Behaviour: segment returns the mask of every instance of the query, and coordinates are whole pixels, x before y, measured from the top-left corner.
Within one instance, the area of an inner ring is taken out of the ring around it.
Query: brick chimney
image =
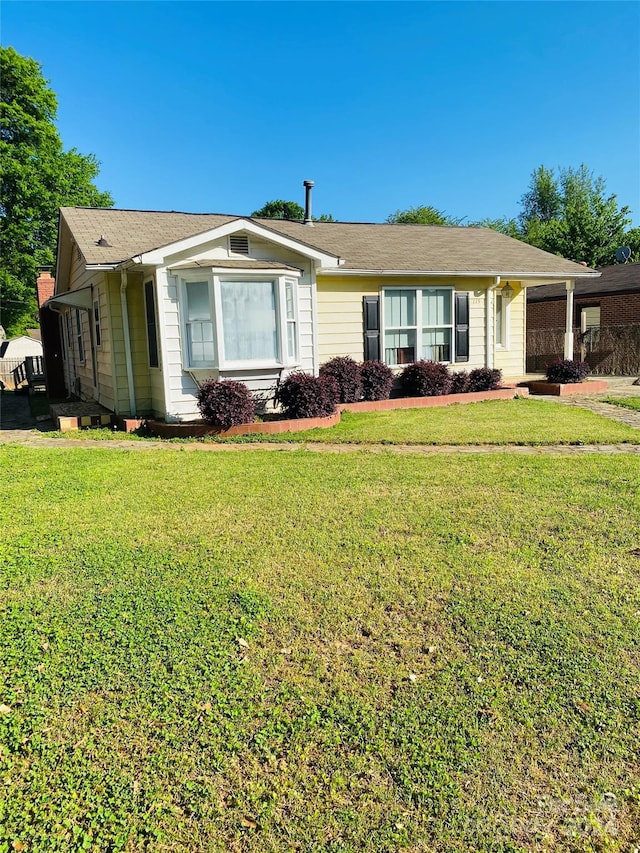
[[[44,303],[54,295],[55,285],[55,280],[51,275],[49,269],[41,269],[36,283],[37,291],[37,297],[38,307],[41,308]]]

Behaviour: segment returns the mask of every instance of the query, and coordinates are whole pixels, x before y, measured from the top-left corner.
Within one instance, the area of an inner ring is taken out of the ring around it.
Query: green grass
[[[624,398],[612,397],[603,398],[603,402],[622,407],[638,411],[640,411],[640,397],[628,397]]]
[[[634,456],[518,457],[504,455],[419,457],[378,454],[251,453],[203,454],[70,449],[37,450],[11,446],[0,449],[4,478],[0,586],[0,851],[356,851],[629,851],[637,844],[640,821],[638,663],[640,652],[640,459]]]
[[[437,445],[441,444],[458,445],[480,444],[509,445],[597,444],[640,443],[640,431],[585,410],[540,400],[518,399],[422,409],[411,409],[372,413],[343,413],[340,424],[330,428],[271,435],[254,434],[230,439],[206,439],[238,443],[255,442],[321,442],[325,443]],[[123,439],[123,433],[102,429],[53,434],[65,438],[88,438],[104,440]]]

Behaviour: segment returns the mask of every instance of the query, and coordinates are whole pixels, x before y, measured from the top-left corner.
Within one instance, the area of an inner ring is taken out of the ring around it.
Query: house
[[[4,340],[0,341],[0,382],[7,387],[13,387],[14,383],[13,371],[26,361],[27,357],[33,357],[42,356],[43,348],[41,341],[31,336],[22,335],[8,340]]]
[[[569,320],[573,337],[576,356],[589,362],[593,372],[603,374],[640,375],[640,263],[628,263],[608,266],[602,269],[600,278],[580,277],[575,280],[573,295],[573,309]],[[531,371],[544,369],[548,363],[562,356],[567,299],[565,289],[556,284],[532,287],[527,292],[527,368]]]
[[[206,377],[232,378],[245,382],[257,395],[270,396],[279,380],[295,369],[317,373],[321,364],[334,356],[348,355],[357,360],[380,358],[395,369],[422,357],[446,363],[457,369],[499,367],[505,376],[521,376],[525,368],[525,289],[531,285],[571,282],[578,276],[598,276],[593,271],[487,229],[409,225],[325,222],[275,220],[227,215],[63,207],[60,212],[55,294],[42,302],[41,316],[56,314],[58,343],[45,342],[47,370],[79,399],[94,400],[118,415],[153,415],[174,423],[197,418],[196,391]]]

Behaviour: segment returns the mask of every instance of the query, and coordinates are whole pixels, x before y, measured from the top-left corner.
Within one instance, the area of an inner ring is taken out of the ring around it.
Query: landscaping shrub
[[[218,381],[211,378],[203,382],[197,393],[197,403],[203,419],[206,423],[223,430],[228,429],[233,426],[245,423],[251,423],[255,416],[255,403],[248,388],[244,383],[228,380]]]
[[[321,377],[330,377],[336,381],[339,394],[337,402],[348,403],[359,401],[362,395],[361,368],[350,356],[336,357],[321,366],[319,372]]]
[[[469,374],[465,370],[461,371],[453,372],[451,376],[451,384],[450,393],[454,394],[465,393],[469,391]]]
[[[384,400],[389,398],[394,379],[393,371],[388,366],[381,362],[376,360],[364,361],[360,369],[362,388],[362,396],[365,401],[371,401]]]
[[[554,383],[571,384],[582,382],[590,372],[590,367],[586,362],[577,360],[559,360],[548,365],[546,372],[547,380]]]
[[[335,410],[335,406],[339,391],[336,381],[332,377],[324,376],[315,377],[303,372],[291,373],[278,387],[275,396],[276,403],[281,406],[286,417],[291,418],[299,418],[322,417],[332,414]]]
[[[400,381],[403,393],[407,396],[441,396],[449,393],[451,385],[451,377],[445,365],[431,361],[421,360],[407,366],[400,375]]]
[[[502,376],[501,370],[483,367],[471,371],[469,375],[469,385],[467,390],[470,392],[480,392],[498,389],[500,387]]]

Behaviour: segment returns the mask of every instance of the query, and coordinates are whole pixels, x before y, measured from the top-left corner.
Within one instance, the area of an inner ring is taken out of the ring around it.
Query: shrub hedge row
[[[369,361],[359,364],[349,357],[337,357],[322,365],[317,378],[302,371],[292,373],[278,385],[274,400],[287,418],[307,418],[328,416],[335,411],[337,403],[384,400],[389,398],[394,381],[394,374],[388,366],[379,361]],[[435,396],[496,389],[500,387],[501,371],[484,368],[450,373],[444,364],[422,360],[406,366],[398,378],[403,396]],[[222,430],[243,423],[251,422],[255,416],[255,405],[246,386],[239,382],[208,379],[201,385],[197,396],[199,409],[204,421]]]
[[[590,367],[587,362],[576,360],[559,360],[548,365],[546,371],[546,375],[549,382],[564,384],[574,384],[582,382],[590,372]]]

